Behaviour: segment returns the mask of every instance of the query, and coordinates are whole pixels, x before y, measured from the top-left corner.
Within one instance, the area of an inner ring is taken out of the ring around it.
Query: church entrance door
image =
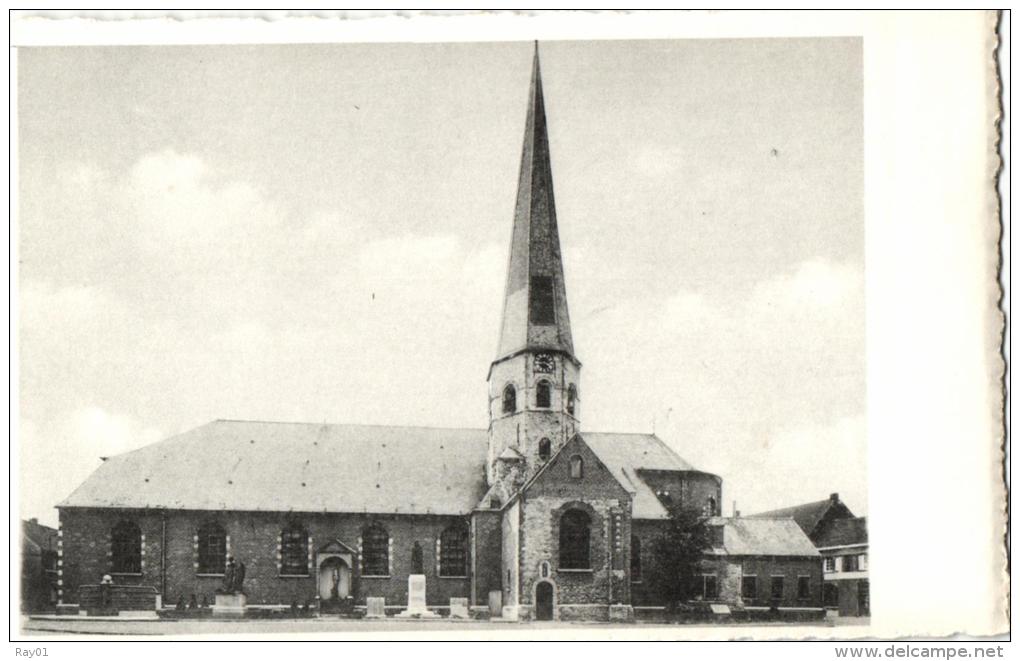
[[[547,581],[541,581],[536,586],[536,620],[548,621],[553,619],[554,607],[554,592],[552,584]]]
[[[323,561],[319,567],[318,586],[319,597],[324,601],[346,598],[350,596],[351,584],[351,570],[347,563],[340,557],[334,556]]]

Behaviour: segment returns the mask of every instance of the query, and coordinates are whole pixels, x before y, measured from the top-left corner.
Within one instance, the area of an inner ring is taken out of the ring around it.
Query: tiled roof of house
[[[868,540],[866,517],[859,517],[834,520],[822,527],[814,539],[818,548],[822,548],[862,544],[866,544]]]
[[[810,535],[814,534],[819,524],[833,508],[838,508],[840,518],[853,516],[849,509],[840,501],[837,494],[832,494],[828,499],[775,510],[768,511],[750,515],[746,518],[791,518],[795,520],[806,534]]]
[[[486,492],[485,470],[488,442],[486,430],[239,421],[220,420],[131,452],[109,458],[59,506],[259,511],[404,513],[409,514],[466,514],[479,504]],[[581,437],[634,497],[633,517],[659,520],[668,516],[651,489],[637,475],[637,469],[688,471],[695,470],[653,434],[583,433]]]
[[[709,520],[709,525],[723,526],[723,550],[727,555],[744,556],[791,556],[802,557],[819,555],[817,549],[798,524],[791,518],[778,518],[716,517]]]
[[[34,554],[39,554],[42,550],[57,551],[58,530],[41,524],[35,519],[21,521],[21,526],[22,532],[23,552],[28,552]]]

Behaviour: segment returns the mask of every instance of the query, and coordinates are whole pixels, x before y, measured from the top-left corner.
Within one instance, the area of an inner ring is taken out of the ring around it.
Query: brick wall
[[[333,514],[305,514],[175,511],[166,513],[166,590],[162,600],[168,605],[195,594],[200,602],[204,596],[211,602],[222,577],[197,575],[194,537],[200,525],[212,520],[224,527],[228,537],[228,552],[246,565],[245,589],[250,604],[278,604],[301,603],[316,598],[315,551],[335,539],[357,550],[362,528],[372,520],[381,523],[390,534],[390,574],[386,577],[362,577],[357,566],[352,571],[352,590],[357,603],[364,604],[367,596],[384,596],[388,605],[406,605],[407,577],[411,569],[411,550],[416,540],[422,547],[427,587],[427,602],[431,605],[448,605],[450,597],[468,597],[470,592],[470,557],[468,576],[461,578],[438,577],[436,541],[447,526],[457,521],[458,517],[436,516]],[[116,584],[150,585],[162,591],[161,560],[162,518],[161,512],[90,509],[63,509],[61,514],[64,603],[74,603],[79,585],[98,582],[110,570],[112,526],[125,517],[138,523],[144,537],[142,573],[135,575],[113,575]],[[292,521],[300,522],[309,531],[309,575],[297,577],[280,576],[278,560],[278,539],[282,528]]]
[[[488,605],[488,592],[501,589],[502,517],[500,511],[477,511],[472,514],[472,524],[471,533],[472,537],[473,587],[473,605]]]
[[[715,514],[722,515],[722,480],[718,476],[698,471],[666,471],[639,469],[639,477],[665,502],[680,503],[685,507],[690,507],[701,511],[711,497],[717,505]]]
[[[774,576],[783,576],[783,595],[779,605],[786,607],[822,607],[822,576],[821,559],[813,557],[803,558],[775,557],[747,557],[739,559],[742,576],[757,576],[758,598],[752,602],[744,605],[755,606],[771,606],[771,581]],[[797,594],[798,580],[799,576],[807,576],[809,584],[809,595],[807,599],[799,599]]]

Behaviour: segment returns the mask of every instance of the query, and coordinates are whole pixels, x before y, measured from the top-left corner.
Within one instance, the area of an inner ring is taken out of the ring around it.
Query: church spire
[[[525,350],[548,350],[565,352],[573,358],[573,349],[557,226],[546,119],[537,41],[536,41],[529,94],[504,305],[497,361]]]

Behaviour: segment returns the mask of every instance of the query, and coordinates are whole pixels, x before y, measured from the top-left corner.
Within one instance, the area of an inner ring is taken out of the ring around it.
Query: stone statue
[[[233,589],[235,581],[236,566],[234,558],[231,555],[228,559],[224,574],[222,586],[219,591],[220,593],[229,594],[233,593]]]
[[[243,562],[235,562],[234,556],[229,556],[221,588],[216,591],[220,594],[237,594],[243,592],[243,583],[246,572],[246,568]]]
[[[332,571],[332,582],[330,594],[330,598],[334,600],[339,599],[340,570],[338,566],[334,564]]]
[[[238,562],[235,567],[232,589],[232,593],[243,593],[243,583],[246,573],[246,565],[242,562]]]

